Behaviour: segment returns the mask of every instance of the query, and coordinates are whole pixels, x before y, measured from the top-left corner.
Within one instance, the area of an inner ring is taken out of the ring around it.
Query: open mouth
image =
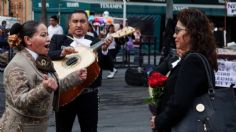
[[[48,48],[49,48],[49,45],[46,45],[43,47]]]

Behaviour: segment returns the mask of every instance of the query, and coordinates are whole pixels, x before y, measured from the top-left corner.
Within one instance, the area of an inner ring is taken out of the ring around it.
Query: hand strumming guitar
[[[62,48],[64,49],[61,51],[61,56],[65,56],[73,53],[77,53],[77,52],[74,47],[69,46],[69,47]]]

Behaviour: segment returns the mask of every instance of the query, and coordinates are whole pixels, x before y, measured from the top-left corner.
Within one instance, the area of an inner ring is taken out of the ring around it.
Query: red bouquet
[[[148,78],[148,82],[149,86],[153,88],[160,87],[164,86],[165,82],[167,79],[167,77],[163,75],[158,72],[153,72]]]
[[[158,107],[159,103],[159,99],[164,92],[164,85],[167,79],[167,77],[163,75],[158,72],[154,71],[156,72],[152,72],[148,78],[149,90],[149,94],[150,96],[147,100],[146,98],[146,103],[150,104],[149,105],[150,110],[155,116],[155,114],[154,110]]]

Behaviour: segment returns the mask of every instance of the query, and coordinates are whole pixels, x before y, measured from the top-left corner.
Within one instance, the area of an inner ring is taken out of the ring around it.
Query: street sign
[[[236,82],[236,63],[235,61],[231,61],[220,59],[218,59],[218,70],[215,74],[215,82],[216,84],[214,85],[221,87],[230,87],[233,83],[235,86]]]
[[[235,16],[236,14],[236,2],[227,2],[227,16]]]

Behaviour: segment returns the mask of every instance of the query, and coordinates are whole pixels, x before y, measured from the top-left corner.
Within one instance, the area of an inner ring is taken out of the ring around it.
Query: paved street
[[[126,69],[118,69],[118,72],[114,79],[106,79],[106,75],[108,75],[108,71],[104,71],[103,77],[104,77],[103,81],[103,85],[100,89],[100,101],[101,99],[100,106],[99,117],[98,132],[146,132],[151,131],[149,128],[149,122],[150,114],[148,110],[147,105],[143,103],[144,98],[148,97],[146,87],[138,87],[128,86],[125,82],[124,77]],[[52,114],[50,119],[48,132],[55,132],[55,120],[53,114]],[[79,126],[77,120],[76,120],[73,128],[73,132],[79,132]],[[3,105],[3,95],[2,93],[3,91],[1,86],[0,105],[0,113]],[[2,80],[2,72],[0,77]]]

